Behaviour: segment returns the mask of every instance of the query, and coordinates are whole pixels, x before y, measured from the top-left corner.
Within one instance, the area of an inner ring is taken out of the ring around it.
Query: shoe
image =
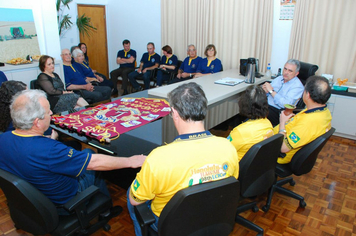
[[[111,95],[112,96],[117,96],[118,94],[118,90],[117,89],[113,89]]]
[[[120,206],[114,206],[109,209],[111,210],[105,211],[107,212],[101,214],[100,216],[103,218],[108,218],[110,219],[119,215],[123,210],[124,209]]]
[[[122,95],[126,95],[129,94],[127,90],[128,89],[124,89],[124,91]]]
[[[134,93],[137,92],[145,90],[140,86],[140,87],[136,89],[137,88],[133,88],[132,92]]]

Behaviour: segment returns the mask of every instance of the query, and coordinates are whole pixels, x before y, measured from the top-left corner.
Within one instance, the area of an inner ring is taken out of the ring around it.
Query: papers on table
[[[215,81],[214,83],[217,84],[221,84],[230,86],[234,86],[243,82],[244,82],[244,79],[233,78],[227,77],[225,78],[223,78]]]

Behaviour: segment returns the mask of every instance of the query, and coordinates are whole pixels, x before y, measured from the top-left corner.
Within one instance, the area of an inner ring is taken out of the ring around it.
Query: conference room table
[[[239,113],[238,100],[241,95],[251,84],[243,82],[234,86],[215,84],[214,82],[223,78],[230,78],[245,79],[245,77],[240,74],[238,69],[232,69],[213,74],[206,75],[202,77],[197,78],[177,83],[148,90],[148,98],[159,98],[168,99],[168,93],[183,83],[194,82],[202,86],[208,101],[208,110],[205,122],[205,129],[208,130],[225,121]],[[168,116],[162,119],[162,143],[171,143],[178,134],[174,126],[172,119]],[[255,79],[255,84],[261,84],[268,80],[263,77]]]
[[[244,79],[244,76],[240,75],[238,69],[232,69],[224,71],[177,83],[130,94],[120,97],[112,99],[112,102],[123,97],[130,98],[158,98],[168,100],[168,93],[183,83],[194,82],[202,86],[208,101],[208,109],[206,118],[204,123],[207,131],[239,113],[238,100],[241,95],[250,84],[244,82],[234,86],[215,84],[214,81],[224,78],[233,78]],[[165,117],[128,132],[120,135],[118,139],[114,140],[110,143],[102,143],[94,139],[90,139],[84,135],[80,135],[75,132],[67,130],[56,125],[52,124],[51,127],[60,132],[68,135],[79,141],[96,148],[100,152],[113,155],[124,156],[128,156],[136,154],[147,154],[154,148],[163,144],[172,142],[178,134],[175,128],[172,120],[170,116]],[[255,80],[255,84],[261,84],[267,80],[262,77]]]

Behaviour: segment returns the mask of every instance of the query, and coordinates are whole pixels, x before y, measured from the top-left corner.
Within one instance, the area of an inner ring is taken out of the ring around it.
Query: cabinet
[[[34,62],[30,64],[18,65],[13,65],[5,64],[5,66],[4,67],[0,67],[0,70],[4,72],[8,80],[12,80],[21,81],[27,84],[28,88],[30,88],[30,82],[33,80],[37,79],[37,77],[41,72],[38,65],[38,62]],[[55,72],[59,75],[63,82],[65,84],[64,80],[63,65],[61,60],[57,60],[56,62],[55,60]]]
[[[356,116],[356,97],[339,95],[332,94],[327,104],[330,111],[332,115],[332,125],[336,130],[334,135],[352,139],[356,140],[356,122],[353,120]]]

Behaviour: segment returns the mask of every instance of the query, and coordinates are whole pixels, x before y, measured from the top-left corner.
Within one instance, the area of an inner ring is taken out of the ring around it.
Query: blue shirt
[[[165,56],[162,56],[161,60],[161,64],[164,65],[174,65],[176,67],[178,63],[178,59],[177,56],[173,55],[170,58],[166,59],[168,58],[164,55]]]
[[[85,77],[89,77],[96,78],[96,77],[93,72],[91,68],[83,62],[84,63],[80,64],[76,62],[75,62],[71,64],[76,66],[74,67],[77,68],[81,74],[85,76]]]
[[[191,57],[186,57],[182,64],[181,65],[179,69],[186,73],[196,73],[196,71],[200,62],[202,59],[202,58],[198,56],[193,59],[189,58]]]
[[[1,71],[0,72],[0,86],[3,82],[7,81],[7,78],[5,74]]]
[[[87,84],[86,79],[86,77],[80,73],[80,67],[78,67],[78,65],[73,64],[69,66],[67,65],[63,65],[65,79],[66,87],[68,87],[73,84],[76,85],[83,85]]]
[[[135,63],[136,59],[136,51],[131,49],[127,52],[123,50],[118,51],[117,56],[118,57],[128,59],[132,57],[134,57],[135,59],[133,62],[134,63],[130,63],[120,64],[120,67],[135,68]]]
[[[289,81],[285,83],[284,82],[283,76],[279,76],[272,81],[271,85],[273,89],[277,94],[273,97],[271,94],[267,94],[268,102],[269,105],[275,107],[279,109],[283,109],[285,104],[288,104],[295,105],[297,102],[302,96],[304,90],[304,86],[303,85],[300,81],[298,77],[295,77]]]
[[[203,58],[199,63],[198,68],[196,72],[199,73],[205,74],[214,73],[220,72],[222,67],[221,61],[217,58],[212,61],[209,63],[207,58]]]
[[[77,177],[84,173],[91,159],[91,154],[77,151],[65,145],[58,141],[42,136],[19,135],[13,132],[6,132],[0,136],[0,141],[1,145],[0,152],[0,168],[16,175],[25,180],[33,185],[49,198],[54,204],[64,204],[78,193],[78,182]]]
[[[149,55],[147,51],[146,53],[144,53],[142,57],[140,62],[144,64],[143,65],[142,70],[146,68],[154,66],[157,62],[158,65],[160,62],[160,55],[156,53],[152,54],[154,55]]]

